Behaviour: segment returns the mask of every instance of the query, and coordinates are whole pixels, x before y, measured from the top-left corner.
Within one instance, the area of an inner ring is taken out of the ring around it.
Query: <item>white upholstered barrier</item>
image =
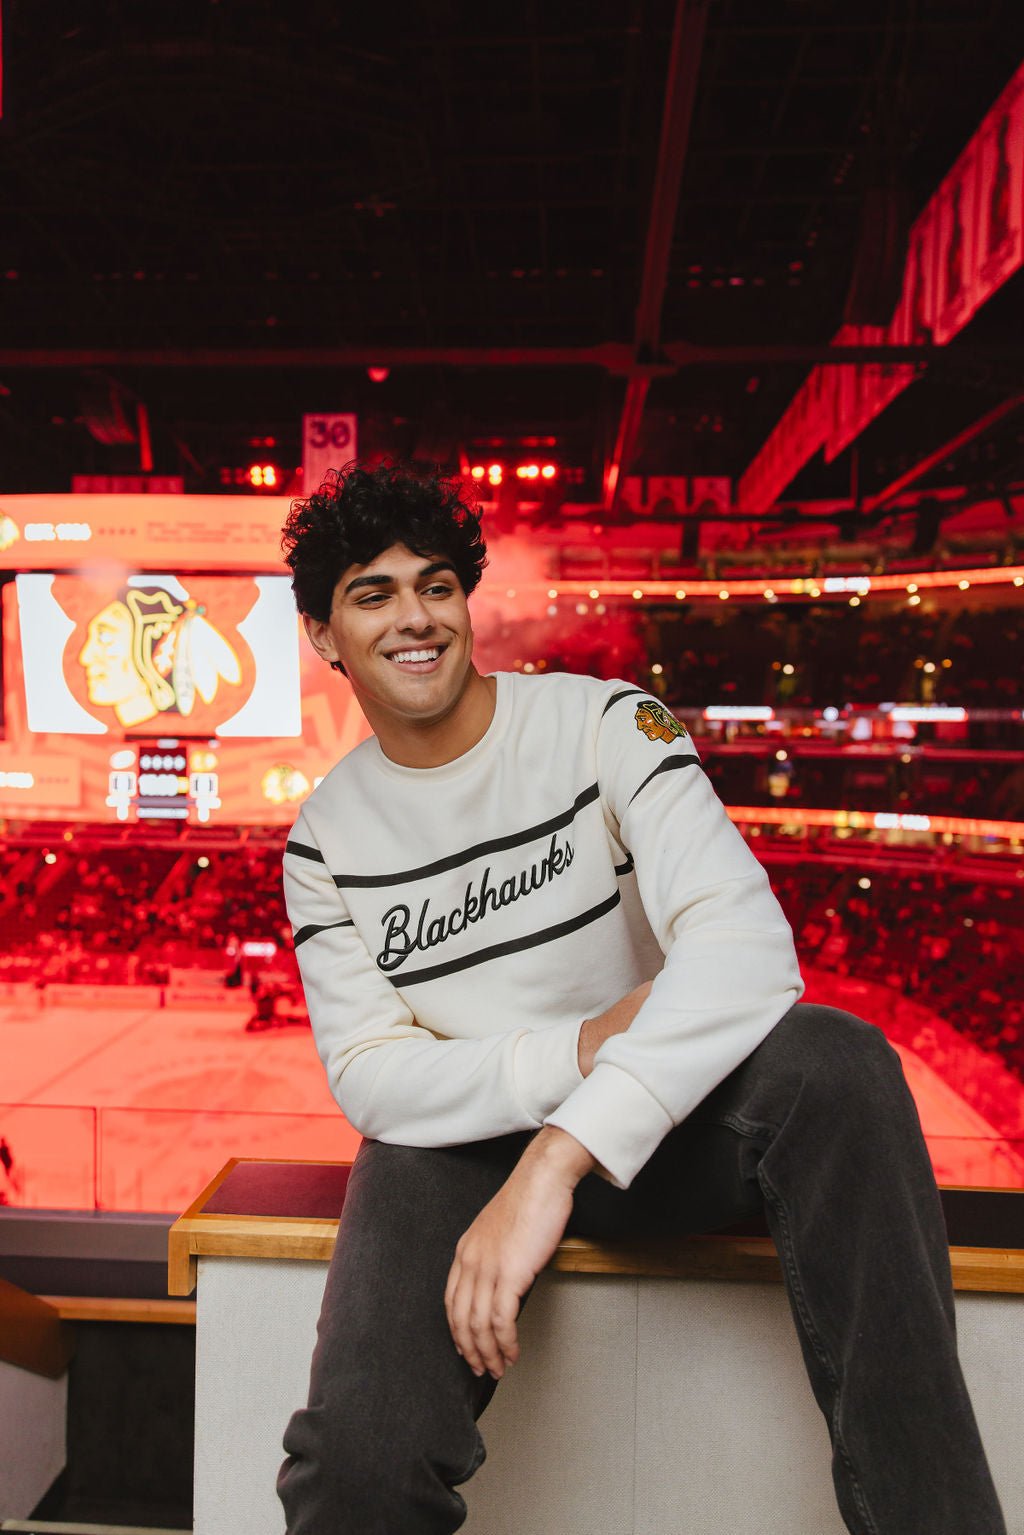
[[[713,1530],[735,1535],[844,1535],[831,1490],[827,1433],[809,1388],[781,1284],[548,1272],[539,1280],[521,1324],[523,1355],[481,1422],[489,1460],[463,1491],[469,1506],[466,1535],[696,1535]],[[273,1489],[289,1412],[304,1401],[326,1264],[307,1260],[207,1257],[198,1261],[195,1535],[283,1535],[283,1517]],[[1024,1295],[958,1292],[957,1309],[964,1366],[1011,1535],[1024,1535]]]
[[[66,1464],[67,1373],[54,1380],[0,1359],[0,1519],[26,1519]]]

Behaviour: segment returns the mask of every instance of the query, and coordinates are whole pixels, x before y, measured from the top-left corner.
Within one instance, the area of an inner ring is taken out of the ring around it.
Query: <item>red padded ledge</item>
[[[226,1215],[336,1220],[340,1215],[351,1169],[349,1165],[267,1161],[241,1161],[232,1169],[196,1213],[206,1215]],[[950,1245],[1018,1249],[1024,1248],[1024,1192],[1016,1190],[942,1189],[941,1194]],[[728,1235],[767,1235],[767,1227],[760,1218],[729,1229]]]
[[[237,1163],[196,1213],[207,1215],[234,1215],[260,1217],[289,1217],[303,1219],[337,1219],[341,1211],[351,1169],[349,1165],[253,1161]]]

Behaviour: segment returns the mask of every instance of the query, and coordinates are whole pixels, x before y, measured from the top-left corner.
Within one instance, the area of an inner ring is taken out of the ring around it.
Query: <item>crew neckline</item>
[[[514,674],[503,672],[486,674],[494,677],[496,682],[495,706],[491,721],[481,738],[466,752],[446,763],[431,767],[413,767],[396,763],[384,753],[376,736],[371,736],[367,743],[372,750],[376,767],[391,777],[411,782],[438,781],[455,777],[471,769],[492,752],[504,734],[511,714],[514,683]]]

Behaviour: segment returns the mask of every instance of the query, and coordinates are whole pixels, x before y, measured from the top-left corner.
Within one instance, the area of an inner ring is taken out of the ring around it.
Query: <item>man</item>
[[[686,730],[638,687],[576,676],[479,675],[467,603],[485,560],[479,525],[456,483],[352,466],[290,514],[284,539],[307,634],[319,656],[346,675],[375,734],[337,765],[303,807],[285,857],[286,891],[313,1029],[335,1098],[365,1139],[353,1168],[323,1305],[308,1406],[291,1419],[279,1486],[291,1535],[440,1535],[461,1525],[466,1507],[458,1491],[485,1455],[475,1423],[516,1354],[519,1305],[565,1231],[598,1237],[697,1232],[764,1211],[778,1246],[807,1369],[833,1438],[836,1496],[854,1535],[1003,1535],[1004,1528],[956,1358],[947,1244],[930,1165],[897,1059],[877,1030],[841,1012],[796,1004],[802,988],[790,932],[765,876],[710,789]]]

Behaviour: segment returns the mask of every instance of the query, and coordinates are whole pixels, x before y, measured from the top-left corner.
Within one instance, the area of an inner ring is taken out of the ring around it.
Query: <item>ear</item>
[[[337,648],[328,622],[316,619],[307,614],[302,614],[302,621],[308,638],[314,649],[321,658],[332,664],[338,660]]]

